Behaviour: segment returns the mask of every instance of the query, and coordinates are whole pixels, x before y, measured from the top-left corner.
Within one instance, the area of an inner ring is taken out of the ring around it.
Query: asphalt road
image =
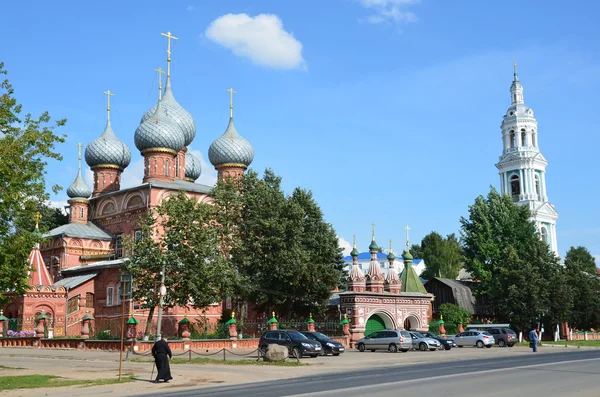
[[[528,396],[562,396],[595,397],[600,396],[600,386],[597,382],[600,371],[600,350],[544,354],[534,354],[497,358],[468,360],[450,363],[446,362],[348,371],[335,374],[315,375],[285,380],[214,387],[204,387],[178,392],[169,389],[169,395],[177,397],[200,396],[223,397],[263,397],[306,396],[351,397],[355,396],[386,397],[396,396],[400,393],[404,395],[446,396],[450,397],[523,395]],[[156,394],[143,394],[147,396],[164,396],[164,391]]]

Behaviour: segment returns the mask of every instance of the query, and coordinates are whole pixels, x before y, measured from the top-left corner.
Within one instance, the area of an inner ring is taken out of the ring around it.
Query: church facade
[[[548,199],[546,185],[546,169],[548,162],[539,149],[538,126],[533,110],[524,104],[523,87],[518,76],[515,63],[513,81],[510,89],[511,97],[511,105],[506,112],[501,123],[503,150],[496,166],[499,170],[501,191],[511,197],[515,203],[529,208],[539,234],[555,253],[558,253],[556,229],[556,222],[558,218],[558,213]]]
[[[167,32],[168,49],[166,84],[163,91],[160,83],[158,103],[143,115],[134,135],[134,144],[144,159],[144,175],[138,186],[120,189],[121,175],[131,161],[131,150],[114,132],[111,123],[110,91],[106,92],[108,99],[106,127],[100,136],[88,144],[85,150],[85,160],[93,173],[93,187],[88,186],[82,177],[80,144],[78,175],[67,190],[69,209],[69,223],[45,233],[43,246],[34,248],[30,257],[30,290],[25,297],[15,297],[11,303],[0,308],[9,317],[20,321],[22,330],[33,329],[42,315],[48,317],[47,326],[54,337],[80,335],[84,318],[94,317],[97,327],[110,323],[119,324],[122,317],[122,281],[121,268],[127,254],[123,244],[126,238],[142,238],[137,223],[138,217],[160,205],[163,200],[182,191],[201,202],[210,202],[211,186],[194,183],[201,175],[201,162],[187,148],[197,135],[193,116],[174,99],[171,78],[171,39],[177,39]],[[211,144],[208,150],[209,159],[221,178],[241,176],[253,160],[254,150],[251,144],[239,134],[234,125],[232,97],[234,91],[230,89],[230,118],[224,133]],[[221,303],[216,303],[202,311],[188,310],[178,307],[163,310],[163,329],[168,335],[177,332],[177,324],[185,315],[193,321],[201,315],[213,323],[220,319],[222,312]],[[125,305],[125,317],[134,316],[139,323],[139,330],[144,328],[148,310],[128,300]]]

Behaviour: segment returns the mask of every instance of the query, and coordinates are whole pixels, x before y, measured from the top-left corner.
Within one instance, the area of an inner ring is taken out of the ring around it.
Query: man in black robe
[[[157,383],[162,379],[165,383],[172,379],[173,379],[170,372],[169,359],[173,358],[172,357],[172,353],[165,339],[161,339],[154,343],[152,350],[152,354],[155,360],[157,370],[157,374],[156,378],[154,382]]]

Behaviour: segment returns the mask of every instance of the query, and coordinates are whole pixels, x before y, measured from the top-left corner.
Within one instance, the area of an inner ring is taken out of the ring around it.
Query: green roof
[[[132,316],[127,322],[127,324],[132,324],[137,325],[138,323],[137,319],[136,319]]]
[[[378,251],[379,249],[379,247],[375,241],[376,240],[372,240],[371,244],[369,246],[369,250],[372,251]]]
[[[405,266],[400,278],[402,282],[401,287],[401,292],[416,292],[424,294],[428,294],[424,286],[412,265],[412,260],[406,260],[405,256]]]

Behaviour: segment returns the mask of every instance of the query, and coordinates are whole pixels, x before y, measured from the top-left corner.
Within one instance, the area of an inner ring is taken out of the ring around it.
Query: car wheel
[[[492,344],[487,345],[484,347],[488,348],[491,348],[492,346]]]
[[[339,353],[332,353],[333,356],[338,356],[341,354]]]
[[[422,351],[426,351],[428,348],[427,344],[423,342],[422,341],[419,345],[419,350]]]
[[[401,351],[404,353],[408,352],[410,350],[408,349],[402,349]]]
[[[477,341],[476,344],[477,348],[483,348],[484,345],[482,341]]]
[[[515,345],[513,344],[507,344],[508,347],[512,347]]]
[[[312,354],[314,355],[310,355],[310,358],[315,358],[320,354]]]
[[[396,345],[394,344],[390,344],[388,348],[388,351],[391,353],[397,353],[398,350]]]
[[[371,352],[375,352],[377,350],[375,349],[370,349]]]
[[[451,346],[447,345],[445,347],[444,345],[444,350],[451,350]]]
[[[363,343],[359,343],[357,347],[360,352],[364,352],[365,350],[365,345]]]
[[[301,351],[299,347],[294,347],[292,350],[292,356],[299,359],[302,355]]]
[[[501,339],[498,342],[498,346],[501,347],[506,347],[506,344],[505,340]]]
[[[463,348],[463,346],[462,345],[458,345],[459,348]]]

